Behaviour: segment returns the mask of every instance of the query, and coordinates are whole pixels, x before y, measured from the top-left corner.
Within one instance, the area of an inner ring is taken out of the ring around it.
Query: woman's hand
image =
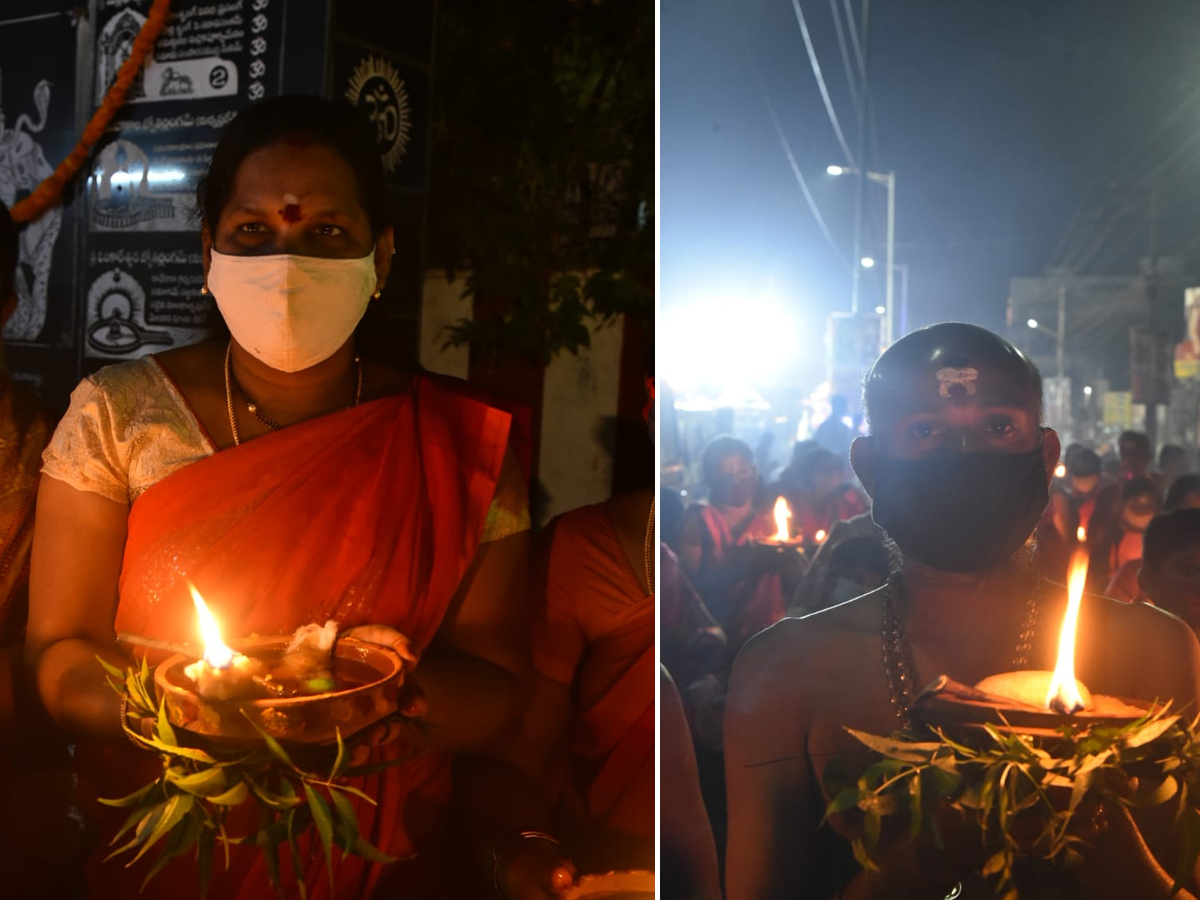
[[[420,653],[412,644],[409,638],[391,626],[379,624],[367,624],[350,628],[341,634],[359,640],[377,644],[390,648],[400,656],[403,665],[404,679],[398,699],[397,712],[374,724],[354,739],[351,749],[351,765],[361,765],[366,763],[373,748],[386,745],[401,739],[416,720],[422,719],[428,710],[428,704],[421,688],[411,676],[420,659]]]
[[[523,837],[513,846],[503,851],[497,863],[495,875],[496,884],[505,900],[558,900],[576,881],[576,868],[557,844],[549,840],[532,837]]]

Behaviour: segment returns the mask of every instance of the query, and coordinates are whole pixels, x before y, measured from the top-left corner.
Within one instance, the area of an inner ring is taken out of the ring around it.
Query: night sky
[[[1010,277],[1039,274],[1050,264],[1074,264],[1087,272],[1134,272],[1153,235],[1159,253],[1183,250],[1200,237],[1200,2],[1183,0],[874,0],[868,51],[876,120],[875,140],[868,142],[868,169],[897,172],[897,262],[910,265],[910,328],[952,318],[1002,328]],[[822,337],[829,312],[850,309],[850,274],[826,242],[804,200],[765,107],[756,70],[843,257],[851,258],[855,184],[824,174],[827,164],[845,162],[822,103],[790,0],[663,0],[661,7],[661,303],[664,375],[671,380],[672,337],[685,331],[682,309],[702,310],[779,307],[784,317],[765,322],[764,347],[784,347],[791,360],[779,375],[797,388],[811,390],[823,372]],[[828,0],[802,0],[801,4],[834,106],[853,152],[857,152],[856,120]],[[883,260],[884,189],[869,184],[864,252]],[[863,305],[871,309],[883,298],[883,267],[865,273]],[[795,337],[788,345],[771,334],[782,322]]]

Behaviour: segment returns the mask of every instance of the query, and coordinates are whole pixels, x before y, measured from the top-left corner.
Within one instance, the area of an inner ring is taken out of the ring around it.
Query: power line
[[[816,81],[828,115],[830,122],[847,161],[852,168],[858,168],[844,135],[827,89],[803,13],[799,0],[792,0],[792,4]]]
[[[838,0],[830,0],[830,6],[839,46],[840,53],[853,105],[857,111],[860,103],[857,84],[847,47],[839,10]]]
[[[751,71],[763,102],[789,164],[811,212],[817,224],[835,255],[845,268],[851,267],[838,247],[813,197],[777,116],[775,109],[750,50],[740,24],[735,17],[735,24],[743,50],[750,64]]]
[[[843,0],[846,16],[848,29],[851,39],[851,44],[854,50],[857,61],[861,81],[865,85],[867,81],[867,74],[864,54],[859,39],[858,27],[850,5],[850,0]]]

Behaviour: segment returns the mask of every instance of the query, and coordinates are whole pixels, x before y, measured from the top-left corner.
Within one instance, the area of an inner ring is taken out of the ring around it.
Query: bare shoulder
[[[1126,603],[1099,596],[1087,596],[1081,613],[1080,642],[1084,652],[1087,679],[1091,679],[1122,696],[1149,701],[1173,700],[1177,708],[1194,706],[1200,689],[1200,646],[1195,635],[1184,622],[1168,612],[1148,604]]]
[[[801,618],[785,618],[755,636],[743,647],[735,661],[731,691],[745,690],[748,694],[771,695],[785,693],[792,700],[822,683],[821,679],[832,674],[834,668],[844,662],[843,649],[867,636],[878,636],[882,612],[882,589]]]

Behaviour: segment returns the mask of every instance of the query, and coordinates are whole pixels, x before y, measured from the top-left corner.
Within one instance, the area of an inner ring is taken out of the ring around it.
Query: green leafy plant
[[[846,730],[880,757],[850,785],[829,784],[831,800],[825,817],[848,813],[861,816],[862,826],[852,844],[857,861],[873,871],[884,818],[907,816],[910,840],[925,839],[943,848],[936,815],[941,806],[956,810],[981,834],[986,860],[980,874],[993,880],[1003,900],[1015,900],[1014,863],[1023,856],[1070,864],[1080,859],[1079,813],[1085,797],[1139,808],[1173,803],[1182,838],[1174,875],[1176,887],[1183,883],[1200,855],[1200,717],[1189,722],[1161,707],[1123,726],[1064,725],[1052,736],[1038,736],[985,724],[972,738],[955,740],[938,728],[880,736]]]
[[[346,747],[339,731],[336,744],[310,761],[329,765],[326,776],[310,770],[270,735],[254,724],[263,739],[263,750],[233,750],[202,741],[189,734],[185,743],[168,720],[164,704],[155,700],[153,669],[143,659],[139,667],[122,671],[101,660],[110,677],[108,682],[127,702],[128,715],[153,721],[149,736],[123,725],[131,740],[162,757],[162,773],[156,780],[123,798],[99,800],[106,805],[131,809],[111,843],[129,838],[110,853],[108,859],[133,852],[130,866],[160,844],[159,854],[143,883],[143,888],[172,859],[192,850],[198,863],[202,897],[206,892],[215,853],[221,849],[228,867],[230,844],[255,845],[262,851],[273,886],[280,891],[280,846],[289,845],[293,874],[303,897],[307,893],[298,839],[307,829],[315,827],[332,884],[332,848],[381,864],[397,861],[361,837],[351,795],[375,804],[374,800],[346,780],[380,771],[396,761],[350,766]],[[225,827],[230,810],[248,803],[258,809],[258,830],[232,836]]]
[[[445,334],[449,345],[469,345],[475,355],[490,361],[520,358],[541,367],[561,352],[577,353],[590,344],[590,329],[625,315],[648,326],[653,317],[654,230],[654,5],[616,0],[547,3],[536,0],[444,0],[437,9],[438,77],[434,85],[427,266],[461,282],[476,302],[473,318],[456,321]]]

